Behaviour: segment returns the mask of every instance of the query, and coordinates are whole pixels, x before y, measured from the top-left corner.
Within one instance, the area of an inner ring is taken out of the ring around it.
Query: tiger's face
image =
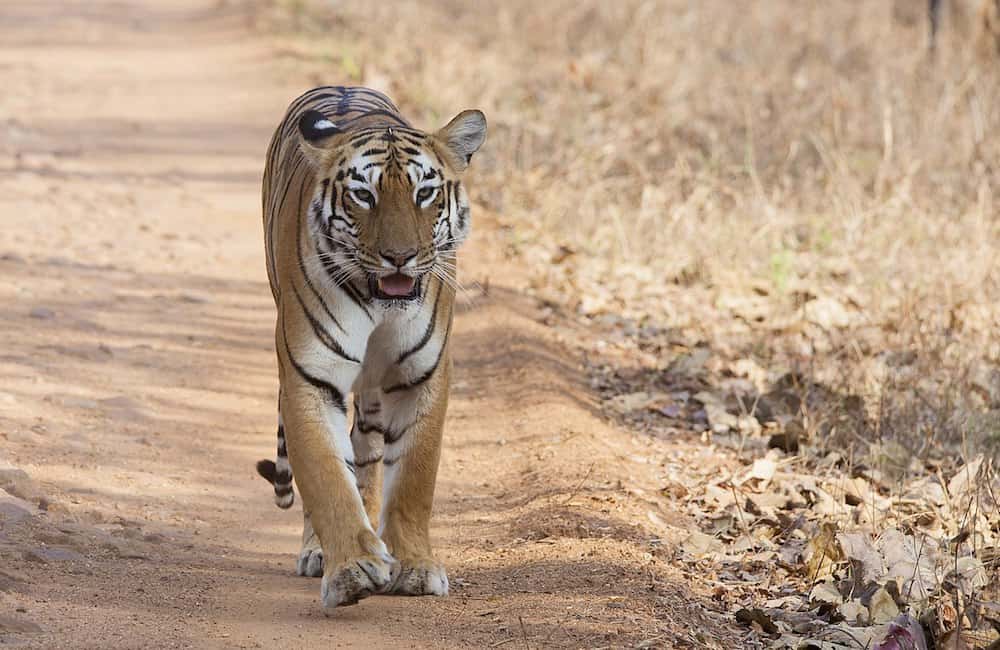
[[[461,183],[462,173],[485,139],[486,119],[480,111],[464,111],[437,133],[429,134],[406,127],[382,125],[343,133],[324,114],[309,110],[299,120],[303,149],[315,167],[317,184],[309,210],[310,226],[319,255],[338,283],[351,279],[366,282],[373,299],[400,305],[421,300],[426,277],[433,276],[452,284],[455,271],[455,251],[468,235],[470,226],[468,197]]]

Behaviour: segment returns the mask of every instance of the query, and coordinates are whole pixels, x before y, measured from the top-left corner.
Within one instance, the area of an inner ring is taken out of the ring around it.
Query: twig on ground
[[[560,505],[564,505],[568,504],[584,484],[591,474],[596,464],[592,463],[588,469],[586,473],[579,483],[574,487],[566,498],[562,501]]]
[[[730,484],[730,488],[733,494],[741,526],[743,533],[751,547],[753,546],[753,541],[751,537],[743,515],[743,509],[740,503],[739,498],[734,485]]]

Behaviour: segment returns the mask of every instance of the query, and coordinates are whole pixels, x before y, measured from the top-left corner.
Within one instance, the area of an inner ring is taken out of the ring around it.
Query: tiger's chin
[[[369,290],[373,298],[387,304],[403,306],[419,301],[422,296],[422,276],[412,276],[398,272],[384,276],[369,276]]]

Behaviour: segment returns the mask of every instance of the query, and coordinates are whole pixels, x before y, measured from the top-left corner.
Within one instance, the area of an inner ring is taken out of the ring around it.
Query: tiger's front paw
[[[376,548],[374,552],[350,559],[331,568],[324,573],[321,588],[321,596],[324,609],[329,613],[336,607],[356,604],[361,599],[376,593],[382,593],[391,585],[398,576],[399,564],[380,543],[380,548]]]
[[[449,583],[446,571],[443,566],[432,559],[420,560],[402,561],[399,572],[385,593],[398,595],[419,596],[424,595],[447,596],[449,591]]]

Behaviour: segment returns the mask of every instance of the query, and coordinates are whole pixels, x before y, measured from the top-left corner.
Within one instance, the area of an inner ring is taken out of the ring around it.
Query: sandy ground
[[[275,68],[268,38],[252,29],[248,10],[205,2],[5,2],[0,16],[0,349],[0,605],[0,644],[16,647],[668,647],[711,644],[726,632],[707,595],[669,561],[672,536],[683,523],[658,500],[666,458],[696,451],[673,448],[617,430],[598,414],[574,342],[589,335],[554,317],[512,288],[517,270],[503,266],[493,216],[479,211],[476,234],[462,256],[464,278],[490,288],[472,290],[455,323],[456,371],[436,503],[435,540],[452,578],[452,596],[442,599],[371,598],[326,618],[318,608],[318,580],[293,576],[301,523],[298,506],[290,513],[273,507],[270,487],[254,474],[254,461],[272,456],[276,382],[272,345],[273,309],[264,271],[259,217],[259,177],[268,136],[288,101],[309,84]]]

